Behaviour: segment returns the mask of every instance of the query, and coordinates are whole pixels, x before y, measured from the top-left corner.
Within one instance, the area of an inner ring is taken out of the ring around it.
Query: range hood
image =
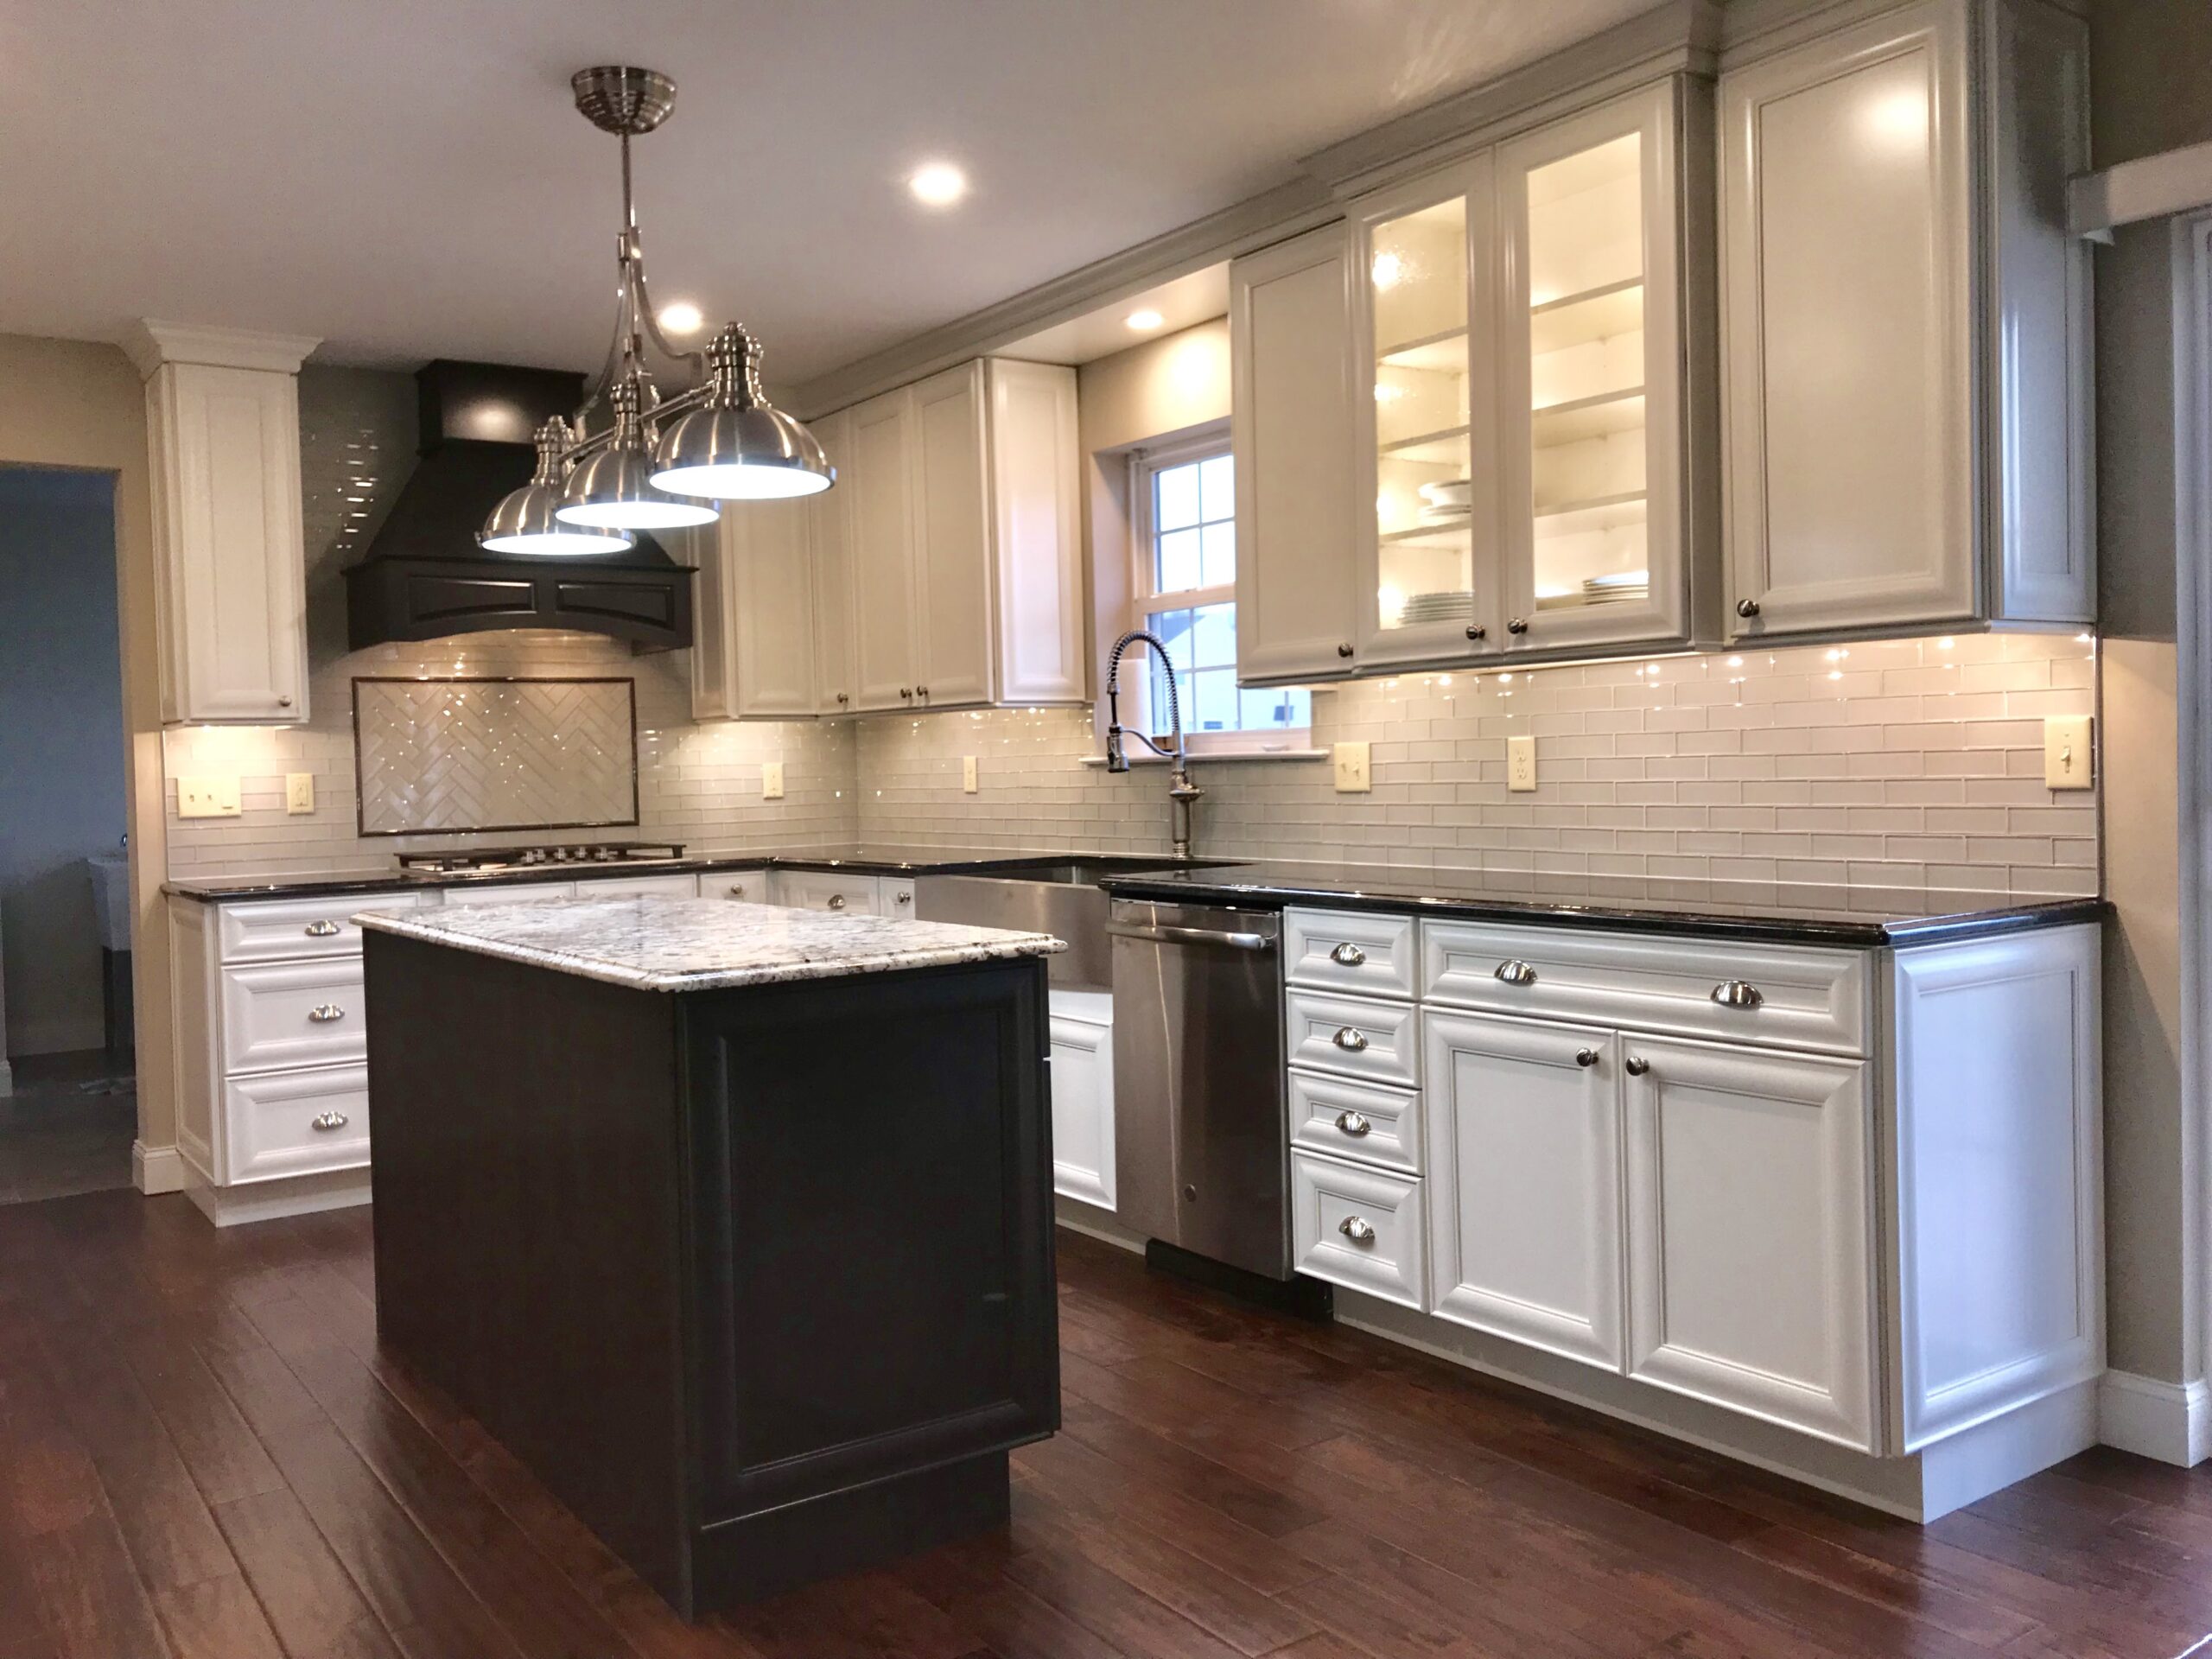
[[[582,399],[582,375],[439,359],[417,372],[420,460],[362,561],[346,570],[349,649],[517,627],[601,633],[646,650],[686,647],[692,642],[692,568],[680,564],[646,533],[621,553],[560,558],[490,552],[477,546],[476,535],[488,512],[506,493],[530,480],[535,461],[533,434],[544,419],[571,413]]]

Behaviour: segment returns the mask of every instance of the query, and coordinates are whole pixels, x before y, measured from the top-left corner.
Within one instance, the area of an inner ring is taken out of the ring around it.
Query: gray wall
[[[2120,915],[2107,938],[2106,987],[2108,1293],[2113,1366],[2174,1382],[2201,1372],[2200,1287],[2192,1282],[2191,1257],[2204,1220],[2184,1110],[2202,1110],[2183,1094],[2178,840],[2172,286],[2170,225],[2161,220],[2129,228],[2097,256],[2099,502],[2107,888]],[[2092,11],[2094,144],[2099,167],[2212,138],[2212,6],[2204,0],[2105,0]]]
[[[126,821],[112,476],[108,474],[34,467],[0,467],[0,936],[4,938],[7,1049],[12,1056],[99,1046],[103,1033],[99,951],[85,856],[118,849]]]

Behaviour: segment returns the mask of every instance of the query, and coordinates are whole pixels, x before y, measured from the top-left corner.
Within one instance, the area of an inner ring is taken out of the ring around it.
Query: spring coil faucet
[[[1173,761],[1169,794],[1173,809],[1173,846],[1175,858],[1188,859],[1192,855],[1192,806],[1204,793],[1190,779],[1178,693],[1172,662],[1166,645],[1152,632],[1139,628],[1122,634],[1110,651],[1106,690],[1109,706],[1109,722],[1106,732],[1106,764],[1109,772],[1125,773],[1131,768],[1124,746],[1125,735],[1134,735],[1154,753]],[[1139,641],[1150,645],[1167,669],[1166,683],[1172,727],[1172,748],[1165,748],[1142,731],[1126,733],[1118,718],[1118,671],[1125,649]]]

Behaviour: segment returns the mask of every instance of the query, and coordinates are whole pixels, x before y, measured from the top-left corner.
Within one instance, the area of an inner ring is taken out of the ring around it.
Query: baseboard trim
[[[132,1182],[137,1190],[148,1196],[172,1193],[183,1191],[186,1184],[185,1164],[176,1146],[149,1147],[142,1141],[134,1140],[131,1150]]]
[[[2114,1370],[2104,1374],[2099,1389],[2099,1437],[2101,1443],[2177,1466],[2191,1467],[2212,1457],[2212,1386],[2201,1380],[2181,1384]]]
[[[371,1173],[365,1168],[225,1187],[212,1186],[194,1172],[183,1185],[188,1197],[216,1227],[226,1227],[365,1205],[372,1202]]]

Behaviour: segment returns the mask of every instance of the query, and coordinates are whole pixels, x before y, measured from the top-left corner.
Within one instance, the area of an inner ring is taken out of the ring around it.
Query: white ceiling
[[[681,91],[670,124],[636,145],[639,211],[658,294],[747,321],[766,340],[772,382],[799,382],[1286,181],[1298,156],[1631,16],[1652,0],[28,0],[0,9],[0,162],[10,228],[0,264],[0,332],[112,340],[137,315],[321,336],[320,361],[410,366],[437,354],[594,369],[606,344],[618,198],[615,144],[572,111],[567,75],[594,61],[633,61],[671,73]],[[963,164],[975,193],[951,212],[925,212],[902,188],[905,174],[932,156]]]

